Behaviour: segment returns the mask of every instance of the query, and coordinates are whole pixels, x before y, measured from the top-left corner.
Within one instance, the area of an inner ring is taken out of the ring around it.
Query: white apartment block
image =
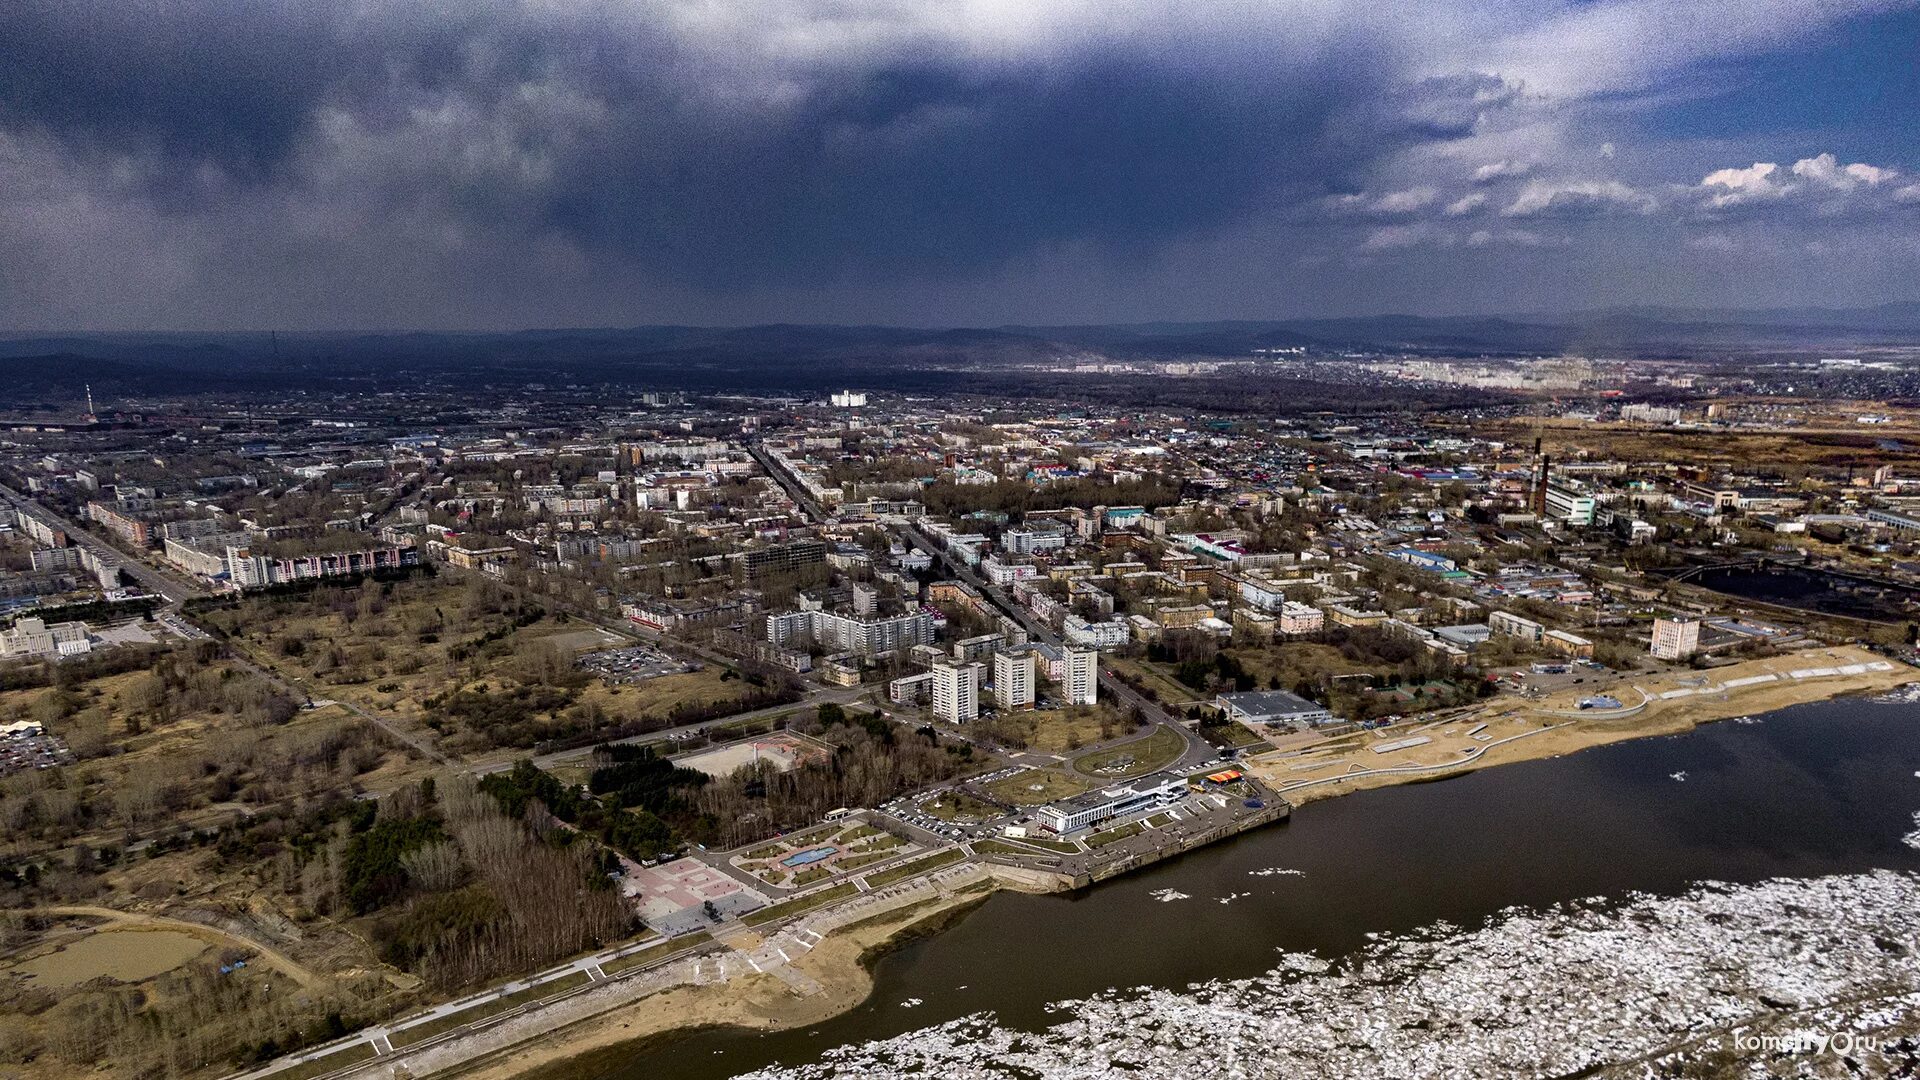
[[[1684,660],[1695,654],[1699,647],[1700,622],[1696,619],[1680,619],[1656,618],[1652,624],[1651,655],[1658,659],[1669,660]]]
[[[1131,633],[1125,624],[1114,620],[1107,620],[1092,624],[1075,614],[1069,614],[1064,621],[1064,637],[1069,644],[1093,649],[1122,647],[1131,639]]]
[[[865,619],[816,610],[805,610],[771,615],[767,622],[767,639],[774,645],[788,647],[793,643],[810,642],[827,652],[852,652],[863,657],[874,657],[933,642],[936,632],[933,616],[925,611],[884,618]]]
[[[1325,612],[1310,605],[1289,601],[1280,606],[1275,628],[1278,633],[1285,635],[1304,635],[1320,632],[1325,626]]]
[[[937,718],[951,724],[965,724],[977,719],[979,710],[978,691],[982,666],[974,663],[959,663],[944,659],[932,668],[932,696],[934,713]]]
[[[1035,704],[1036,662],[1034,654],[1028,650],[1003,650],[995,651],[993,658],[994,695],[996,704],[1002,710],[1030,708]]]
[[[1512,613],[1501,611],[1494,611],[1489,614],[1487,622],[1490,630],[1494,633],[1520,637],[1534,643],[1541,643],[1545,634],[1545,629],[1542,624]]]
[[[1098,651],[1091,649],[1070,647],[1065,650],[1063,688],[1067,703],[1071,705],[1092,705],[1097,702],[1098,690]]]

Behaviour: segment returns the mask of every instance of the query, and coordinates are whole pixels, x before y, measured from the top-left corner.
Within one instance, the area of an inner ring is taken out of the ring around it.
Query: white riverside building
[[[1069,834],[1113,818],[1172,806],[1184,798],[1188,787],[1187,778],[1176,774],[1161,772],[1042,806],[1034,812],[1039,824],[1059,835]]]

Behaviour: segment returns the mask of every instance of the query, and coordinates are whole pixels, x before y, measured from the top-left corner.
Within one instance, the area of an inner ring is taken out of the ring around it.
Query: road
[[[74,545],[93,552],[104,564],[117,567],[148,590],[165,598],[170,605],[177,606],[186,600],[207,595],[207,590],[180,576],[162,572],[135,559],[95,536],[82,524],[54,511],[8,487],[0,484],[0,496],[18,512],[38,519],[64,531]]]

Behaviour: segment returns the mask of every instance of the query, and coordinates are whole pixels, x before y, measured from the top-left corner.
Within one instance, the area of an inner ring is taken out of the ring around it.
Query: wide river
[[[1885,869],[1920,871],[1920,853],[1902,842],[1920,808],[1920,705],[1854,699],[1797,707],[1750,721],[1718,722],[1686,735],[1623,743],[1553,760],[1499,767],[1453,779],[1360,793],[1304,806],[1287,822],[1070,896],[997,894],[955,926],[902,948],[879,963],[870,1002],[816,1027],[776,1033],[708,1031],[638,1050],[615,1047],[575,1061],[555,1073],[615,1080],[715,1080],[769,1065],[808,1063],[834,1047],[890,1037],[985,1010],[1007,1028],[1036,1031],[1060,1020],[1045,1005],[1118,987],[1182,987],[1196,981],[1254,976],[1273,967],[1277,948],[1335,957],[1366,946],[1369,933],[1411,930],[1443,920],[1472,929],[1509,904],[1540,907],[1589,896],[1679,892],[1699,880],[1739,882]]]

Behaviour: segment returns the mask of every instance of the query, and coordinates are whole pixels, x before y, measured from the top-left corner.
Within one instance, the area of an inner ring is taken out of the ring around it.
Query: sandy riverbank
[[[604,1074],[612,1063],[631,1057],[652,1041],[705,1028],[727,1026],[759,1030],[777,1030],[818,1023],[862,1004],[871,992],[870,966],[883,955],[916,937],[937,932],[986,899],[997,886],[985,883],[943,899],[932,899],[828,934],[813,950],[795,960],[791,967],[820,984],[820,992],[799,997],[787,983],[768,974],[729,983],[679,987],[542,1034],[537,1041],[519,1044],[442,1075],[477,1080],[536,1077],[540,1080],[575,1080]]]
[[[1345,742],[1325,752],[1270,754],[1247,762],[1247,767],[1298,805],[1355,791],[1419,781],[1510,763],[1554,757],[1613,742],[1685,732],[1703,723],[1920,682],[1920,671],[1853,647],[1824,648],[1702,671],[1681,671],[1627,680],[1609,690],[1627,706],[1615,713],[1580,712],[1576,701],[1595,691],[1589,686],[1537,700],[1494,699],[1475,713],[1437,725],[1400,727]],[[489,1080],[531,1076],[541,1080],[574,1080],[603,1075],[653,1041],[716,1025],[773,1031],[820,1022],[863,1003],[871,991],[870,963],[908,939],[944,927],[1005,883],[982,883],[945,898],[929,900],[833,931],[791,966],[821,989],[799,996],[789,982],[764,974],[722,983],[677,986],[627,1000],[577,1003],[563,1015],[527,1014],[485,1036],[501,1048],[460,1066],[419,1074]],[[1879,664],[1885,669],[1794,678],[1794,673]],[[1381,754],[1374,747],[1416,737],[1427,742]],[[1342,778],[1341,773],[1360,770],[1404,769]],[[376,1066],[366,1076],[389,1076]]]
[[[1495,698],[1477,711],[1438,725],[1388,728],[1325,750],[1266,755],[1247,761],[1247,767],[1296,806],[1360,790],[1431,779],[1511,763],[1556,757],[1609,743],[1686,732],[1704,723],[1766,712],[1855,693],[1879,692],[1920,681],[1920,671],[1856,647],[1815,648],[1699,671],[1684,670],[1625,680],[1608,691],[1626,706],[1619,711],[1580,711],[1578,700],[1596,692],[1589,686],[1534,700]],[[1883,664],[1885,669],[1794,678],[1794,673]],[[1375,747],[1421,737],[1429,741],[1380,754]]]

